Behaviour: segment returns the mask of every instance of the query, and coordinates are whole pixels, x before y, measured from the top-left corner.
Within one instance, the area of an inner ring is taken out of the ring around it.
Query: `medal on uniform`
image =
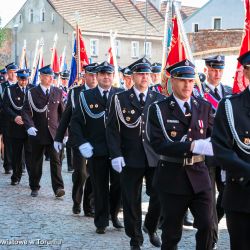
[[[124,108],[122,112],[125,113],[126,113],[126,110]]]
[[[93,104],[90,104],[90,108],[92,109],[94,107]]]
[[[20,100],[20,97],[18,97],[17,100]]]
[[[176,137],[177,133],[176,131],[171,131],[170,135],[172,136],[170,137]]]
[[[244,138],[244,144],[246,144],[246,145],[250,144],[250,138]]]
[[[135,114],[135,110],[131,110],[131,114]]]
[[[204,128],[203,120],[198,120],[198,122],[200,129],[200,133],[203,134],[204,132],[203,128]]]
[[[130,117],[126,117],[126,121],[130,121],[131,118]]]
[[[95,104],[95,108],[98,108],[98,104]]]

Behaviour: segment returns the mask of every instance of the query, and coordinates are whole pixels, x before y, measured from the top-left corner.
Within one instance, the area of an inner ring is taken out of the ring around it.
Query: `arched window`
[[[29,12],[29,22],[32,23],[33,23],[34,19],[34,16],[33,9],[30,9]]]
[[[41,22],[45,22],[45,8],[42,8],[40,12],[40,20]]]
[[[22,22],[22,14],[19,14],[19,20],[18,21],[20,25]]]
[[[53,12],[51,14],[51,22],[54,23],[55,21],[55,16]]]

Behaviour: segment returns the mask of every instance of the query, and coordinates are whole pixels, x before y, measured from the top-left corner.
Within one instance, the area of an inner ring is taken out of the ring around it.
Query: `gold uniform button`
[[[244,181],[244,177],[240,177],[239,180],[240,182]]]
[[[190,128],[187,130],[190,132],[193,130]]]
[[[143,142],[146,140],[142,139]]]
[[[231,179],[233,183],[235,180],[234,178]]]
[[[142,130],[142,134],[143,133],[146,131]]]
[[[48,119],[49,120],[50,120],[49,116]]]
[[[189,141],[192,141],[192,138],[189,138]]]
[[[144,116],[144,113],[142,113],[142,116]]]
[[[48,124],[48,129],[50,127]]]

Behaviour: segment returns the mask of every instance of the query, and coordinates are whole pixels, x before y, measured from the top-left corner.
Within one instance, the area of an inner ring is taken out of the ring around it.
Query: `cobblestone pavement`
[[[10,175],[3,174],[3,169],[1,166],[0,177],[0,249],[56,249],[111,250],[129,249],[129,240],[126,236],[124,230],[118,230],[110,226],[105,235],[96,235],[92,218],[85,218],[82,213],[78,216],[72,215],[71,185],[71,173],[67,173],[67,168],[64,159],[63,170],[63,177],[65,184],[66,196],[62,199],[56,199],[53,194],[51,185],[48,162],[44,162],[43,173],[39,195],[36,199],[30,196],[30,190],[28,186],[28,178],[27,174],[24,175],[19,186],[10,186]],[[191,228],[184,228],[182,239],[179,245],[179,250],[195,249],[195,229]],[[218,249],[226,250],[229,249],[229,241],[224,218],[220,224],[220,231]],[[151,246],[149,241],[147,235],[144,235],[144,244],[142,249],[158,249]],[[146,211],[148,198],[144,194],[142,203],[144,215]],[[122,221],[122,213],[120,217]]]

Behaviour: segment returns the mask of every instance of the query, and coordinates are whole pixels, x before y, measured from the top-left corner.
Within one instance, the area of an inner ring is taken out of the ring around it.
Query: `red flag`
[[[172,36],[171,40],[170,51],[169,51],[166,63],[166,67],[168,67],[183,60],[187,58],[185,51],[184,45],[179,32],[178,22],[176,16],[172,19],[173,29]]]
[[[80,66],[82,70],[82,67],[89,64],[89,60],[87,54],[85,46],[82,35],[80,30],[80,28],[78,33],[79,35],[79,45],[80,61]]]
[[[113,54],[111,46],[108,51],[109,55],[108,62],[113,65],[114,65],[114,61]]]
[[[59,73],[60,69],[58,57],[56,48],[54,48],[54,52],[52,52],[53,54],[53,59],[52,68],[55,73]]]
[[[240,54],[238,55],[241,55],[249,51],[250,47],[250,29],[249,31],[250,23],[250,5],[249,0],[245,0],[245,13],[246,11],[245,17],[245,21],[244,32],[242,41],[241,45]],[[243,67],[238,61],[237,68],[234,79],[233,89],[233,93],[238,93],[243,91],[249,84],[249,83],[248,79],[245,78],[243,74]]]

